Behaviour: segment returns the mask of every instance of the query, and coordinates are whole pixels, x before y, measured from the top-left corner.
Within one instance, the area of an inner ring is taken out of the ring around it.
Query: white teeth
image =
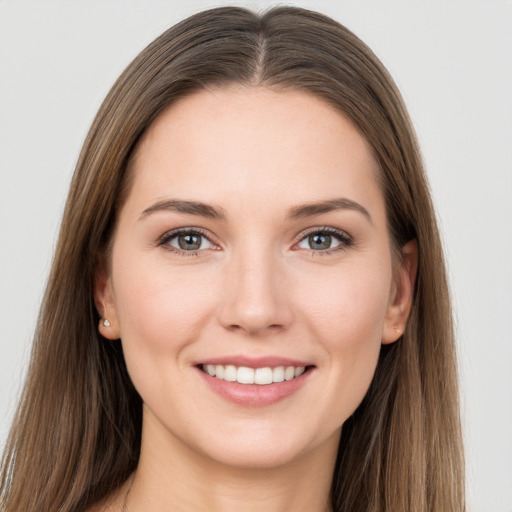
[[[266,385],[291,380],[302,375],[305,371],[305,366],[297,367],[290,366],[286,367],[281,366],[272,368],[270,367],[264,367],[255,369],[247,367],[237,367],[233,365],[213,365],[210,364],[201,366],[206,373],[219,379],[231,382],[237,382],[241,384],[251,384]]]
[[[263,367],[265,368],[259,368],[255,370],[255,373],[254,382],[261,385],[270,384],[273,382],[273,374],[272,369],[268,367]]]
[[[223,379],[224,375],[224,366],[222,365],[216,365],[215,370],[215,374],[219,379]]]
[[[284,381],[284,367],[280,366],[273,369],[272,374],[272,378],[273,382],[280,382]]]
[[[295,368],[291,366],[289,367],[287,367],[284,372],[284,379],[288,381],[293,379],[295,375]]]
[[[224,373],[224,380],[233,382],[237,380],[237,369],[235,366],[231,365],[227,365],[225,368]]]
[[[253,384],[254,382],[254,376],[255,372],[254,369],[245,367],[239,367],[237,371],[237,381],[242,384]]]

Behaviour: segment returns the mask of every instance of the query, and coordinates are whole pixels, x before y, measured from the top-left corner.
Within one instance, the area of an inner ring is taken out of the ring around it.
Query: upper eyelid
[[[183,228],[177,228],[167,231],[159,237],[159,241],[160,240],[168,239],[181,234],[186,233],[195,233],[199,234],[203,236],[214,243],[212,239],[212,235],[206,230],[202,228],[194,227],[185,227]]]
[[[183,233],[196,233],[207,238],[213,245],[221,246],[220,242],[216,240],[216,237],[207,230],[198,227],[190,226],[172,229],[166,232],[158,238],[157,242],[161,245],[170,239]],[[345,240],[347,239],[352,242],[353,238],[347,231],[329,226],[312,226],[314,227],[307,228],[301,231],[292,241],[292,246],[294,246],[308,236],[314,233],[327,233],[334,236],[338,235]]]
[[[166,232],[158,238],[156,242],[158,246],[162,246],[166,244],[173,238],[181,234],[188,233],[196,233],[201,236],[205,237],[213,246],[220,247],[219,242],[207,231],[201,228],[195,227],[185,227],[183,228],[178,228],[170,230]],[[180,249],[174,248],[172,249],[176,251],[180,251]]]
[[[216,241],[212,240],[212,237],[207,234],[204,229],[195,227],[182,227],[180,228],[176,228],[168,231],[158,238],[156,242],[157,247],[161,248],[180,257],[191,257],[198,256],[208,250],[217,250],[221,247]],[[185,250],[178,247],[174,247],[170,242],[172,239],[180,235],[189,233],[197,234],[205,238],[213,247],[201,249]]]
[[[338,235],[344,238],[349,238],[347,239],[353,240],[353,238],[347,231],[329,226],[324,226],[322,227],[318,226],[316,227],[312,227],[302,231],[299,235],[297,235],[293,243],[295,244],[302,240],[306,237],[314,233],[327,233],[333,235]]]
[[[320,250],[301,248],[300,249],[314,255],[323,255],[325,256],[345,250],[354,245],[354,239],[349,233],[344,230],[327,226],[322,227],[314,227],[300,233],[293,243],[291,249],[294,250],[300,250],[297,246],[309,236],[316,233],[325,233],[337,239],[340,245],[334,247]]]

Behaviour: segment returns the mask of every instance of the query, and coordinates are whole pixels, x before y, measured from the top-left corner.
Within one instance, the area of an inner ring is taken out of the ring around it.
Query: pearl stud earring
[[[105,327],[107,327],[111,326],[111,325],[110,321],[106,318],[102,321],[102,325]],[[107,314],[107,310],[103,301],[103,308],[105,313],[105,317]]]

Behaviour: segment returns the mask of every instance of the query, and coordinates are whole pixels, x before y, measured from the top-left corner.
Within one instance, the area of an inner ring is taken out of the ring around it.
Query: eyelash
[[[193,250],[189,251],[181,250],[170,245],[169,242],[173,239],[181,235],[185,234],[192,235],[196,235],[204,238],[208,240],[212,245],[216,245],[210,238],[205,231],[199,228],[180,228],[164,234],[158,241],[158,246],[162,246],[166,250],[170,251],[179,256],[188,257],[196,256],[203,250]]]
[[[327,235],[336,239],[340,243],[336,247],[323,250],[305,249],[312,254],[317,255],[326,256],[338,251],[344,250],[352,246],[354,242],[352,237],[344,231],[327,226],[322,228],[313,228],[306,232],[299,235],[293,244],[292,248],[295,248],[300,243],[312,235]],[[199,228],[180,228],[164,234],[158,241],[158,246],[162,246],[167,250],[179,256],[186,257],[191,257],[199,255],[205,249],[193,250],[189,251],[181,250],[170,245],[169,242],[175,238],[183,234],[195,235],[206,238],[212,245],[216,245],[210,238],[206,232]]]
[[[338,241],[340,245],[324,250],[318,250],[310,249],[308,250],[312,255],[327,256],[339,251],[345,250],[355,244],[353,239],[347,232],[331,227],[326,226],[321,228],[313,228],[299,235],[293,245],[294,248],[300,243],[312,235],[329,235]]]

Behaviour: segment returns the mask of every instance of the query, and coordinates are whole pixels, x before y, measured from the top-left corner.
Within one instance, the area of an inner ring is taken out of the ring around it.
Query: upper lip
[[[242,355],[233,355],[231,356],[222,356],[210,358],[198,361],[194,363],[195,366],[204,365],[232,365],[238,367],[242,367],[255,368],[287,366],[300,367],[312,366],[312,363],[308,361],[294,359],[285,357],[275,356],[251,357]]]

